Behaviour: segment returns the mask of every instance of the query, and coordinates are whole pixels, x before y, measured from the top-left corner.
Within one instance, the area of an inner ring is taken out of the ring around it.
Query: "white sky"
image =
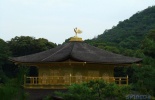
[[[93,38],[93,37],[103,33],[105,29],[109,29],[118,24],[118,22],[127,19],[139,11],[146,9],[147,7],[155,5],[155,0],[0,0],[0,36],[3,40],[7,41],[16,36],[32,36],[36,38],[43,38],[47,39],[52,42],[59,44],[60,44],[70,37],[74,36],[75,35],[73,29],[73,28],[77,27],[81,29],[83,33],[77,36],[84,38],[82,39],[89,39]]]

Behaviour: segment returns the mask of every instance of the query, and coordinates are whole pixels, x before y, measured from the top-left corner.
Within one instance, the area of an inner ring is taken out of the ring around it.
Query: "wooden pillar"
[[[127,86],[128,84],[128,76],[127,74],[126,81]]]

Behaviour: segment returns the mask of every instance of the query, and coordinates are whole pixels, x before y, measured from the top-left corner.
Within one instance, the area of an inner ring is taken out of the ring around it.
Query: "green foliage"
[[[19,84],[18,86],[17,79],[10,79],[10,80],[3,84],[0,84],[0,99],[3,100],[27,100],[27,99],[29,95],[28,93],[24,92],[24,91],[21,87]]]
[[[155,49],[155,30],[152,30],[147,33],[149,34],[147,34],[145,39],[143,40],[141,48],[143,51],[145,55],[155,58],[155,51],[154,53]]]
[[[90,100],[93,98],[90,97],[91,93],[91,91],[88,87],[84,86],[81,84],[82,85],[74,84],[72,86],[68,88],[69,90],[68,89],[69,94],[64,94],[63,97],[65,100]]]
[[[25,66],[20,66],[20,71],[19,69],[18,77],[13,79],[8,79],[7,82],[6,82],[2,84],[0,84],[0,99],[3,100],[27,100],[28,94],[29,93],[24,92],[24,90],[20,87],[24,84],[23,83],[24,78],[23,80],[24,74],[28,73],[27,72],[27,68],[23,67]]]
[[[9,57],[11,53],[7,44],[4,40],[0,39],[0,83],[2,83],[6,82],[7,78],[5,75],[4,70],[3,72],[3,67],[7,64],[5,63],[9,63],[8,62],[7,58]]]
[[[117,47],[111,46],[105,46],[104,49],[108,51],[115,52],[113,53],[118,53],[119,55],[120,51]]]
[[[45,96],[47,97],[43,98],[43,100],[53,100],[51,96]]]
[[[104,34],[98,35],[98,37],[97,38],[90,40],[85,40],[88,41],[91,45],[91,43],[95,44],[95,41],[97,44],[100,40],[100,43],[109,43],[109,42],[111,43],[107,45],[109,46],[120,47],[130,49],[135,49],[133,50],[140,49],[141,45],[141,41],[144,39],[146,34],[147,34],[151,29],[153,33],[154,32],[155,26],[155,6],[152,6],[140,12],[138,12],[128,19],[123,21],[120,21],[118,25],[113,27],[112,29],[106,30],[102,33]],[[155,35],[154,35],[150,33],[150,37],[154,37]]]
[[[27,36],[23,36],[19,37],[15,36],[17,37],[10,39],[12,40],[8,42],[9,47],[12,52],[13,56],[21,56],[30,54],[40,52],[45,50],[50,49],[56,46],[57,45],[53,43],[48,41],[47,39],[42,38],[36,39],[33,37]]]
[[[154,88],[155,84],[155,80],[154,82],[155,74],[155,70],[154,66],[148,65],[143,65],[140,67],[139,67],[135,65],[132,67],[134,68],[134,72],[132,78],[133,86],[136,92],[137,91],[140,93],[145,94],[149,94],[153,96],[155,96],[155,86]]]
[[[24,75],[27,75],[29,71],[29,68],[28,67],[23,65],[19,65],[19,71],[17,75],[17,83],[15,83],[19,86],[23,85],[24,83]]]
[[[0,85],[0,99],[3,100],[15,100],[15,98],[17,95],[17,88],[13,87],[9,85]]]
[[[152,31],[151,29],[147,35],[147,39],[148,38],[155,41],[155,29],[152,29]]]
[[[4,60],[3,61],[6,59],[7,59],[8,55],[9,57],[11,53],[7,44],[4,40],[0,39],[0,48],[1,46],[0,51],[0,60]],[[1,65],[2,63],[2,62],[0,63]]]
[[[57,92],[56,94],[59,96],[60,96],[65,100],[102,100],[106,99],[111,100],[111,99],[116,100],[124,100],[126,95],[130,93],[131,91],[131,87],[129,86],[119,86],[113,83],[107,83],[102,80],[97,80],[95,81],[91,81],[87,83],[77,84],[72,84],[72,85],[68,87],[68,92],[66,93]]]

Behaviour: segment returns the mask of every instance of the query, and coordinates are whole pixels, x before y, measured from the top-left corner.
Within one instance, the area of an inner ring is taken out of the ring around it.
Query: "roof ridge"
[[[70,56],[71,59],[81,61],[72,55],[74,48],[76,50],[74,47],[77,45],[75,41],[72,48],[72,49],[69,56]],[[80,42],[80,45],[82,43],[83,44],[85,42]]]
[[[73,49],[74,49],[75,44],[74,42],[70,53],[69,56],[73,55],[72,54]]]
[[[69,44],[65,46],[61,49],[54,53],[43,59],[40,61],[43,61],[49,58],[62,50],[67,47],[70,43]]]

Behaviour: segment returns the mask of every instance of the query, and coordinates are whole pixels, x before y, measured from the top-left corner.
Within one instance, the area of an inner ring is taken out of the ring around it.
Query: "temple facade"
[[[82,41],[82,38],[80,38],[76,36],[77,37],[72,37],[69,42],[55,48],[45,51],[38,53],[17,57],[13,57],[9,59],[16,64],[20,64],[28,66],[36,66],[38,70],[38,76],[35,77],[31,76],[24,76],[24,88],[43,89],[65,89],[66,87],[67,86],[72,84],[75,83],[87,82],[91,80],[96,80],[101,79],[106,81],[107,82],[115,82],[120,85],[123,84],[128,84],[128,76],[124,77],[114,77],[114,67],[125,66],[129,66],[134,63],[139,63],[143,60],[139,58],[137,58],[129,57],[117,54],[104,50],[97,48],[86,43]]]

